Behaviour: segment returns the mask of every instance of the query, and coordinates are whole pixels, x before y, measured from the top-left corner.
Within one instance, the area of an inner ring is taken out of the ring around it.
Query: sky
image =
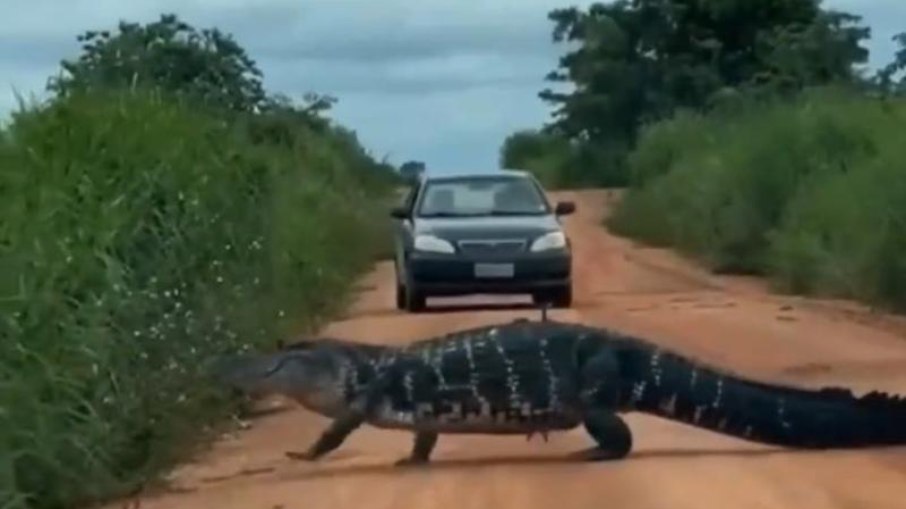
[[[482,4],[460,0],[149,0],[31,0],[24,2],[1,0],[7,6],[0,20],[0,118],[17,108],[17,96],[42,96],[47,78],[58,72],[61,59],[78,56],[77,35],[89,29],[114,29],[119,20],[147,23],[170,11],[197,28],[217,27],[233,35],[262,69],[267,90],[301,98],[307,91],[333,95],[339,99],[329,116],[353,130],[374,157],[398,164],[408,160],[423,160],[431,171],[497,169],[499,149],[504,138],[515,130],[540,126],[549,119],[550,109],[536,94],[548,85],[543,79],[566,49],[551,42],[551,23],[546,16],[551,9],[573,5],[584,7],[593,2],[556,0],[486,0]],[[825,0],[824,6],[859,14],[872,31],[870,66],[875,68],[890,61],[895,49],[890,37],[906,29],[906,0]]]

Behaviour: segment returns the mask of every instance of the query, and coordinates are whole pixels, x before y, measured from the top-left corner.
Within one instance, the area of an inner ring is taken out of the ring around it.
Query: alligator
[[[906,445],[906,398],[875,391],[857,398],[851,390],[834,387],[810,389],[758,381],[702,363],[643,339],[608,329],[544,319],[539,321],[526,319],[466,329],[398,346],[378,345],[330,337],[302,340],[274,352],[235,359],[220,371],[220,380],[249,395],[280,394],[333,421],[307,450],[285,452],[290,459],[314,461],[340,447],[351,433],[364,424],[383,429],[408,430],[414,435],[411,451],[395,465],[427,464],[440,434],[543,435],[584,426],[595,446],[569,454],[571,458],[588,461],[615,460],[630,455],[634,436],[621,414],[639,411],[749,441],[786,448],[827,449]]]

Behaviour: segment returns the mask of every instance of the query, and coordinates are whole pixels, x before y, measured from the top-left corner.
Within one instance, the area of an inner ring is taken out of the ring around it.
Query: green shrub
[[[342,304],[352,278],[366,268],[382,245],[378,236],[384,227],[384,203],[393,189],[378,176],[379,169],[347,134],[333,130],[319,133],[296,124],[288,139],[254,135],[267,117],[227,121],[155,95],[140,93],[110,93],[78,96],[19,112],[0,140],[0,450],[0,507],[62,508],[115,495],[141,483],[192,448],[232,407],[206,377],[206,363],[221,353],[267,346],[280,336],[311,329]]]
[[[857,298],[870,303],[906,309],[906,243],[906,174],[903,163],[906,152],[896,140],[896,132],[891,132],[881,154],[860,164],[851,171],[825,176],[804,189],[790,204],[788,212],[780,228],[772,234],[768,270],[779,288],[793,292]]]
[[[707,262],[714,270],[768,274],[783,288],[862,298],[904,306],[903,265],[895,254],[902,243],[906,201],[902,192],[904,150],[901,133],[906,114],[906,101],[885,102],[840,89],[812,89],[793,101],[751,101],[708,115],[683,114],[648,129],[630,160],[633,185],[608,223],[613,230],[654,244],[674,246]]]
[[[653,179],[662,175],[670,169],[677,158],[682,155],[688,146],[698,143],[706,143],[707,139],[703,137],[702,129],[707,125],[706,120],[696,113],[684,110],[677,113],[671,121],[655,123],[645,127],[642,131],[642,138],[644,145],[644,150],[637,150],[630,153],[627,159],[630,170],[630,185],[639,186]]]
[[[618,187],[626,184],[624,159],[625,149],[621,146],[598,146],[594,144],[572,142],[558,135],[534,130],[522,130],[509,135],[500,148],[500,167],[507,169],[520,169],[531,172],[545,188],[552,190],[597,187]]]

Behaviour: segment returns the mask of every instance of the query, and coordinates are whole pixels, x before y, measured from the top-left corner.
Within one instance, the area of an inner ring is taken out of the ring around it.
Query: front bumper
[[[452,296],[482,293],[487,294],[521,294],[563,287],[571,284],[572,260],[571,253],[565,249],[548,253],[522,253],[505,257],[489,256],[480,257],[457,254],[443,254],[416,252],[411,255],[408,261],[408,271],[410,279],[422,293],[438,296]],[[476,277],[476,264],[512,264],[512,277]]]

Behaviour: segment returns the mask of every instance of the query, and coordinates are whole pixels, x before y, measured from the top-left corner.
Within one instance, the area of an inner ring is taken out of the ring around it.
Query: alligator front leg
[[[430,456],[438,440],[438,433],[431,431],[417,431],[414,436],[413,447],[410,455],[397,461],[394,465],[399,466],[411,466],[427,464],[430,460]]]
[[[296,460],[314,461],[326,454],[338,448],[352,432],[363,424],[365,418],[363,412],[353,411],[345,415],[336,419],[305,452],[290,451],[286,452],[286,456],[291,459]]]
[[[285,455],[291,459],[313,461],[338,448],[352,432],[361,426],[372,412],[381,392],[385,387],[386,377],[379,377],[362,393],[354,401],[340,416],[335,419],[308,450],[304,452],[288,451]]]

